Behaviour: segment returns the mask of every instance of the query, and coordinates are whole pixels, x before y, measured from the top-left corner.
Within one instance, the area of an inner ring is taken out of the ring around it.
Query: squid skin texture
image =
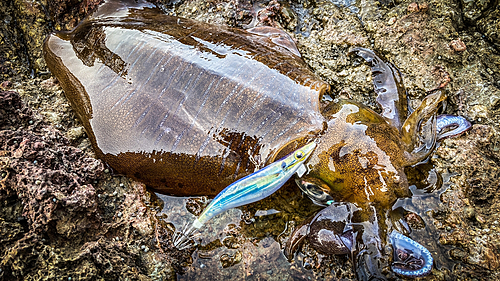
[[[316,214],[307,219],[294,230],[286,244],[284,250],[285,255],[288,260],[292,260],[294,255],[306,238],[313,247],[323,254],[335,254],[339,255],[351,253],[353,250],[354,241],[353,231],[351,223],[353,213],[359,209],[353,204],[342,202],[333,202],[331,205],[321,210]]]
[[[245,31],[166,15],[149,3],[128,1],[107,1],[98,11],[69,33],[51,34],[44,43],[44,54],[50,70],[58,79],[73,107],[85,127],[97,155],[118,172],[138,179],[161,193],[183,196],[205,195],[214,196],[231,183],[260,169],[309,142],[322,130],[324,118],[319,109],[319,97],[330,87],[314,75],[292,48],[282,43],[288,39],[283,35],[277,44],[263,34],[275,35],[284,32],[274,29]]]
[[[381,116],[385,117],[388,122],[395,127],[400,128],[402,127],[401,121],[405,119],[407,114],[406,95],[406,91],[404,88],[401,72],[391,63],[384,60],[371,50],[357,47],[351,50],[349,54],[355,54],[361,57],[371,65],[374,87],[374,91],[377,95],[376,101],[383,110]]]
[[[316,204],[324,206],[331,204],[315,216],[308,219],[292,233],[291,237],[285,248],[285,254],[290,260],[308,236],[310,245],[319,252],[326,254],[344,254],[350,252],[357,264],[355,271],[358,277],[362,280],[374,278],[385,279],[379,268],[378,256],[382,254],[377,250],[383,246],[376,241],[386,241],[383,237],[365,237],[361,235],[354,237],[355,231],[345,226],[360,225],[370,228],[367,233],[379,233],[376,213],[385,214],[384,206],[390,208],[397,198],[398,185],[388,184],[389,176],[379,183],[376,176],[371,179],[370,173],[377,169],[366,169],[366,162],[359,161],[363,157],[370,159],[367,154],[359,153],[369,145],[369,141],[363,139],[364,134],[358,134],[356,138],[361,145],[357,147],[339,137],[330,143],[340,146],[337,152],[327,145],[319,146],[310,163],[313,167],[311,173],[296,181],[298,185]],[[385,167],[401,167],[424,160],[433,151],[436,142],[453,135],[461,134],[470,128],[470,123],[464,117],[449,115],[437,115],[437,110],[445,97],[442,92],[433,93],[424,99],[422,106],[418,108],[403,122],[397,120],[406,109],[399,103],[407,101],[404,89],[400,84],[400,73],[393,65],[387,65],[371,51],[356,47],[352,53],[357,53],[372,65],[375,87],[380,96],[377,100],[384,109],[382,115],[378,115],[353,102],[343,100],[326,108],[332,118],[328,124],[330,128],[335,128],[337,135],[325,133],[323,142],[329,141],[332,136],[342,136],[344,126],[354,126],[347,133],[357,135],[356,130],[361,129],[368,134],[371,125],[374,131],[386,131],[383,137],[372,137],[380,148],[390,156],[391,160]],[[419,256],[406,264],[401,261],[392,265],[394,272],[403,276],[416,277],[428,274],[432,268],[432,257],[429,251],[421,245],[407,237],[394,232],[388,240],[399,253],[414,254]],[[331,218],[331,222],[317,221],[318,217],[328,217],[326,210],[343,203],[333,201],[356,202],[359,206],[356,224],[348,217],[341,221]],[[406,178],[404,173],[399,173],[399,178],[393,182],[398,183],[401,191],[405,191]],[[367,201],[363,196],[367,193],[365,182],[370,184],[372,194]],[[357,157],[351,158],[346,157],[350,153],[349,149],[358,152]],[[382,128],[386,122],[399,131]],[[361,180],[358,195],[355,182],[357,178]],[[405,157],[398,158],[396,151],[405,152]],[[315,159],[316,155],[324,153],[325,158]],[[395,145],[392,149],[387,146],[392,140]],[[352,168],[358,173],[349,173],[347,168]],[[342,150],[343,157],[334,158]],[[391,185],[390,190],[378,188]],[[415,144],[419,141],[424,142],[418,148]],[[378,153],[379,163],[384,154]],[[388,81],[384,80],[392,75],[396,76]],[[354,182],[343,187],[346,181]],[[360,162],[360,166],[355,166],[356,160]],[[376,210],[370,214],[369,209]],[[336,169],[330,169],[331,164]],[[386,222],[382,225],[392,225]],[[372,252],[366,252],[367,247]],[[420,261],[422,266],[417,266]],[[419,129],[421,123],[423,128]]]
[[[349,202],[359,206],[362,219],[378,227],[378,222],[369,220],[374,213],[383,216],[398,198],[409,196],[408,184],[403,168],[421,160],[431,153],[438,138],[445,135],[437,132],[438,127],[447,128],[460,121],[445,118],[445,125],[438,125],[437,109],[445,96],[439,93],[426,97],[420,106],[407,118],[405,92],[399,72],[394,66],[386,63],[371,50],[360,48],[354,50],[371,64],[382,115],[358,103],[342,100],[321,110],[319,99],[330,87],[314,74],[297,54],[294,44],[285,35],[274,41],[270,35],[281,32],[259,30],[250,32],[166,15],[150,4],[142,1],[108,1],[73,31],[50,35],[44,43],[44,53],[49,69],[57,77],[76,113],[82,122],[97,155],[118,172],[138,179],[161,193],[183,196],[205,195],[214,196],[230,184],[253,173],[289,153],[314,140],[318,145],[306,164],[309,170],[300,180],[318,185],[317,191],[325,192],[329,196],[318,196],[318,203]],[[423,139],[424,146],[415,147]]]

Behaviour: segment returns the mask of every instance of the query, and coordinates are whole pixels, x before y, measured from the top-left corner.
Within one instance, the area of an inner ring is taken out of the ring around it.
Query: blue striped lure
[[[199,229],[209,220],[215,216],[229,209],[241,206],[261,200],[271,195],[287,182],[296,172],[300,177],[305,171],[304,161],[309,157],[317,144],[313,142],[308,144],[279,160],[235,182],[228,186],[217,195],[204,210],[198,218],[194,221],[189,229],[174,239],[174,245],[179,248],[183,243],[195,229]]]

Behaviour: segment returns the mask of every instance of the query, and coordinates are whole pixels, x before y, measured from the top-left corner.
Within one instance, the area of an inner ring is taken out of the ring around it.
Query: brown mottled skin
[[[316,148],[316,152],[307,163],[311,170],[303,179],[309,180],[321,186],[332,196],[335,201],[343,201],[364,204],[375,201],[383,207],[389,207],[395,200],[397,196],[406,195],[407,183],[402,167],[405,162],[402,143],[401,143],[398,130],[386,122],[381,116],[370,109],[350,101],[340,101],[327,108],[327,114],[332,117],[328,121],[328,128],[324,133],[323,138]]]
[[[215,195],[232,182],[258,170],[310,141],[317,141],[317,147],[306,164],[308,171],[298,182],[300,188],[316,203],[326,205],[326,198],[355,204],[359,208],[355,219],[366,226],[361,244],[367,243],[374,259],[379,257],[379,242],[370,245],[366,239],[384,237],[387,230],[386,218],[377,220],[377,216],[384,216],[399,197],[409,196],[408,185],[403,168],[426,158],[433,149],[436,139],[436,110],[445,97],[439,90],[425,98],[407,119],[406,96],[398,70],[368,50],[359,48],[353,50],[372,65],[377,101],[383,110],[381,114],[353,101],[337,100],[320,111],[319,101],[329,86],[315,76],[301,58],[292,40],[283,32],[269,27],[244,31],[165,15],[145,2],[123,1],[109,1],[73,31],[49,36],[44,45],[45,59],[51,71],[58,79],[77,114],[83,123],[97,155],[118,172],[137,178],[159,192],[177,195]]]
[[[271,28],[251,32],[206,24],[165,15],[146,4],[109,2],[71,32],[52,35],[47,39],[44,47],[47,64],[59,81],[86,129],[98,156],[103,159],[118,172],[137,178],[160,192],[178,195],[214,195],[235,180],[251,173],[312,139],[316,139],[319,145],[308,163],[310,170],[308,178],[316,178],[326,183],[335,199],[356,202],[379,202],[386,207],[408,187],[401,167],[407,162],[398,128],[391,125],[396,118],[386,118],[361,105],[346,101],[333,104],[320,113],[319,99],[329,87],[311,72],[298,54],[291,40],[277,30],[274,35]],[[360,113],[347,113],[355,107]],[[127,4],[129,14],[123,13]],[[334,173],[329,167],[336,164]],[[356,122],[366,125],[367,130]]]
[[[130,8],[127,16],[112,14],[125,8],[118,2],[109,2],[91,18],[86,20],[71,32],[52,35],[44,42],[45,57],[51,71],[57,77],[73,107],[82,121],[98,156],[103,159],[118,172],[137,178],[161,193],[179,195],[215,195],[232,182],[265,166],[288,144],[300,145],[323,129],[323,118],[319,111],[319,98],[330,87],[314,75],[300,57],[289,37],[281,31],[274,29],[274,35],[268,28],[246,31],[201,23],[162,14],[159,10],[141,2],[138,9]],[[104,22],[103,14],[113,19]]]

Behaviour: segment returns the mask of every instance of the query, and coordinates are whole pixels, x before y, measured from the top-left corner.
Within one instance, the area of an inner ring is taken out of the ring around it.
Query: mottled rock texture
[[[171,243],[168,229],[160,227],[159,223],[152,214],[149,195],[142,184],[117,177],[112,178],[107,174],[103,163],[70,144],[60,131],[50,126],[23,104],[18,93],[13,91],[0,91],[0,254],[2,258],[0,277],[4,280],[35,280],[60,278],[91,279],[101,278],[110,279],[128,278],[135,279],[149,279],[154,272],[159,278],[173,278],[173,267],[178,258],[183,259],[183,255],[171,250],[163,251]],[[152,258],[165,261],[152,263]],[[157,250],[145,252],[145,247]]]
[[[304,280],[310,277],[320,279],[353,278],[348,258],[318,255],[306,244],[299,262],[283,263],[283,268],[267,268],[279,251],[273,240],[283,243],[296,225],[315,209],[290,186],[266,201],[243,208],[243,223],[224,232],[227,240],[216,240],[204,249],[218,248],[221,264],[209,271],[201,266],[209,260],[200,259],[191,267],[190,252],[182,253],[170,247],[171,227],[155,217],[159,209],[154,198],[141,184],[106,173],[104,164],[94,158],[89,143],[56,82],[49,78],[41,53],[41,43],[50,31],[71,29],[101,1],[87,0],[17,0],[0,2],[0,190],[0,280],[79,279],[175,279],[175,272],[187,266],[185,278],[256,278],[267,279],[271,276]],[[465,116],[475,127],[463,137],[443,141],[430,161],[438,172],[447,176],[446,190],[433,194],[438,203],[425,206],[426,199],[413,198],[426,207],[423,226],[418,217],[413,218],[414,233],[430,244],[436,245],[439,263],[427,280],[490,280],[500,274],[499,166],[500,158],[500,7],[498,0],[478,1],[451,0],[409,1],[384,1],[362,0],[348,7],[334,5],[329,1],[227,1],[226,0],[157,1],[166,12],[203,21],[246,28],[260,24],[282,27],[295,39],[304,59],[319,76],[332,85],[331,97],[348,97],[376,108],[369,66],[346,54],[352,46],[368,47],[383,55],[401,70],[413,108],[432,89],[443,86],[449,98],[445,112]],[[257,211],[276,207],[282,213],[268,216],[256,216]],[[452,43],[460,40],[466,47],[454,48]],[[222,271],[222,265],[228,265],[234,272]],[[222,228],[211,230],[217,238]]]

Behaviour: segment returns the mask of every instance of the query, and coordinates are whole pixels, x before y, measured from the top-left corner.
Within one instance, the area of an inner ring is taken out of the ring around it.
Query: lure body
[[[437,117],[437,111],[445,97],[440,91],[430,94],[408,117],[407,100],[400,73],[392,64],[385,62],[372,51],[356,47],[352,51],[371,64],[377,100],[382,110],[380,114],[363,105],[347,100],[339,100],[320,109],[320,99],[330,86],[316,77],[301,58],[292,40],[282,31],[267,28],[248,31],[203,23],[166,15],[150,4],[139,0],[109,0],[73,31],[50,35],[44,45],[45,59],[50,70],[58,79],[87,133],[97,155],[118,172],[135,178],[162,193],[182,196],[215,195],[227,187],[194,224],[192,228],[200,227],[212,216],[230,207],[260,200],[271,193],[297,171],[281,174],[278,160],[308,143],[315,146],[306,163],[306,172],[296,183],[316,204],[327,205],[348,202],[357,206],[358,225],[371,226],[368,230],[359,229],[357,233],[338,233],[339,241],[334,241],[341,252],[360,250],[353,257],[359,278],[368,280],[373,276],[382,278],[380,265],[384,243],[390,243],[389,235],[392,225],[387,214],[399,197],[411,196],[403,168],[426,159],[434,149],[437,141],[450,135],[440,129],[454,128],[452,134],[462,133],[471,126],[462,119],[449,116]],[[320,252],[323,244],[314,243]]]
[[[233,183],[227,187],[215,197],[198,218],[193,222],[193,227],[199,228],[209,219],[226,210],[259,201],[271,195],[290,179],[296,172],[303,173],[306,169],[303,163],[310,155],[316,146],[316,143],[310,143],[287,156],[271,164],[260,170]]]

